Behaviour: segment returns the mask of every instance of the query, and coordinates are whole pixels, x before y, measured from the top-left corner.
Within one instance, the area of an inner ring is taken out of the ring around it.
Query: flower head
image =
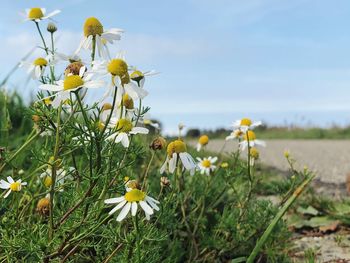
[[[120,222],[126,217],[131,209],[131,216],[135,216],[137,212],[139,206],[144,210],[145,214],[147,220],[149,220],[151,215],[154,213],[154,210],[159,211],[159,207],[158,206],[159,202],[153,198],[147,195],[144,191],[135,188],[126,192],[124,196],[119,197],[115,198],[111,198],[104,201],[107,204],[117,204],[109,213],[110,215],[116,212],[117,210],[122,209],[118,216],[116,220]]]
[[[8,197],[8,195],[12,192],[17,192],[21,191],[23,185],[24,186],[28,184],[26,182],[22,182],[22,180],[20,179],[16,181],[10,176],[8,176],[7,179],[7,181],[3,180],[0,180],[0,188],[8,191],[6,193],[4,196],[4,198]]]
[[[261,125],[262,124],[261,121],[258,121],[254,122],[250,119],[248,118],[244,118],[240,120],[237,120],[233,123],[233,127],[236,128],[240,129],[241,131],[245,132],[249,129],[252,129],[256,127]]]
[[[266,146],[265,142],[257,139],[255,134],[253,131],[249,130],[247,130],[243,137],[243,141],[239,143],[240,148],[242,151],[247,147],[262,146]]]
[[[33,21],[38,22],[41,20],[47,19],[52,17],[55,15],[56,15],[62,11],[58,10],[55,10],[52,12],[46,15],[46,9],[44,8],[36,7],[32,7],[34,8],[27,9],[25,10],[26,16],[26,20],[29,21]]]
[[[201,174],[205,174],[209,176],[211,172],[215,170],[216,168],[215,162],[216,162],[218,158],[217,157],[213,157],[209,156],[208,158],[204,158],[202,159],[198,157],[197,158],[199,170],[200,170]]]
[[[206,146],[209,142],[209,137],[207,135],[204,135],[200,136],[200,137],[197,144],[197,151],[199,152],[203,146]]]
[[[191,155],[187,152],[187,147],[185,143],[181,140],[178,139],[173,141],[168,144],[167,149],[167,156],[165,161],[160,170],[160,173],[164,173],[164,172],[167,167],[169,168],[169,172],[172,173],[175,171],[178,159],[182,162],[183,166],[183,169],[189,170],[191,175],[193,175],[197,166]]]

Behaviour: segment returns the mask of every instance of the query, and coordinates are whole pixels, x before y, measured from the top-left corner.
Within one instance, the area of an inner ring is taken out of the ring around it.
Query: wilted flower
[[[153,150],[161,150],[166,147],[166,141],[163,137],[159,136],[160,137],[155,138],[152,142],[149,147]]]
[[[161,177],[160,180],[160,185],[163,187],[169,187],[170,185],[170,180],[166,177]]]
[[[50,207],[50,199],[47,197],[43,198],[42,198],[38,201],[37,205],[36,210],[39,214],[43,216],[47,216],[49,215]]]

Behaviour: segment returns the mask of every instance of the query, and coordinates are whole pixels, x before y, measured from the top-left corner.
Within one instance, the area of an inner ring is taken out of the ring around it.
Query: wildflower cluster
[[[7,153],[0,161],[0,187],[2,191],[0,232],[2,237],[0,259],[14,258],[16,262],[61,261],[71,260],[75,262],[108,262],[113,258],[114,262],[200,262],[227,261],[241,255],[249,255],[261,233],[278,211],[270,202],[255,200],[254,189],[257,185],[254,174],[255,161],[260,157],[256,146],[265,146],[264,142],[257,139],[253,129],[261,123],[245,119],[235,122],[233,132],[227,139],[238,138],[240,150],[229,159],[224,156],[205,156],[205,148],[210,144],[208,135],[201,135],[196,146],[186,142],[181,133],[185,125],[179,124],[179,137],[166,139],[159,135],[159,125],[147,116],[150,108],[144,105],[144,99],[150,92],[145,80],[156,74],[154,70],[144,71],[130,65],[123,52],[111,56],[109,47],[121,40],[124,30],[117,28],[107,29],[97,17],[88,17],[82,27],[82,39],[72,54],[62,54],[55,48],[56,25],[50,21],[46,27],[51,40],[49,45],[41,28],[44,21],[61,12],[57,10],[47,14],[44,8],[35,7],[25,11],[26,20],[34,24],[40,39],[40,56],[21,62],[20,67],[27,67],[27,72],[36,82],[38,97],[28,111],[33,123],[33,129],[21,146],[11,155]],[[285,225],[281,222],[273,236],[283,238],[286,232]],[[276,239],[270,239],[265,249],[283,246]],[[238,156],[248,148],[248,162],[242,162]],[[16,158],[23,153],[28,154],[26,160],[21,162]],[[198,150],[194,159],[193,145]]]

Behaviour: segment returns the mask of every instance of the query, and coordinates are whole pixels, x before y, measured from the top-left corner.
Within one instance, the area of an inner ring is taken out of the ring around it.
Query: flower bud
[[[41,120],[40,116],[36,115],[32,115],[32,118],[33,122],[37,123],[38,122]]]
[[[159,136],[160,137],[155,138],[152,142],[149,147],[153,150],[155,151],[157,150],[161,150],[166,147],[166,141],[163,137]]]
[[[51,33],[53,33],[57,31],[57,28],[55,24],[51,22],[49,22],[47,26],[47,31]]]

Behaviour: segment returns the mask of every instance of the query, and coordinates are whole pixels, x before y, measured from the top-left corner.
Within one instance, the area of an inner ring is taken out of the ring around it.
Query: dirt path
[[[317,172],[317,178],[322,182],[327,183],[344,184],[347,174],[350,173],[350,140],[266,140],[267,147],[261,149],[261,162],[270,166],[276,167],[277,169],[284,170],[288,170],[288,165],[283,154],[285,150],[289,150],[292,156],[297,162],[297,167],[302,169],[305,165],[311,170]],[[215,151],[220,151],[225,140],[218,139],[216,140],[211,140],[207,147],[208,150]],[[229,152],[233,149],[237,149],[237,142],[233,141],[228,141],[224,148],[224,152]]]

